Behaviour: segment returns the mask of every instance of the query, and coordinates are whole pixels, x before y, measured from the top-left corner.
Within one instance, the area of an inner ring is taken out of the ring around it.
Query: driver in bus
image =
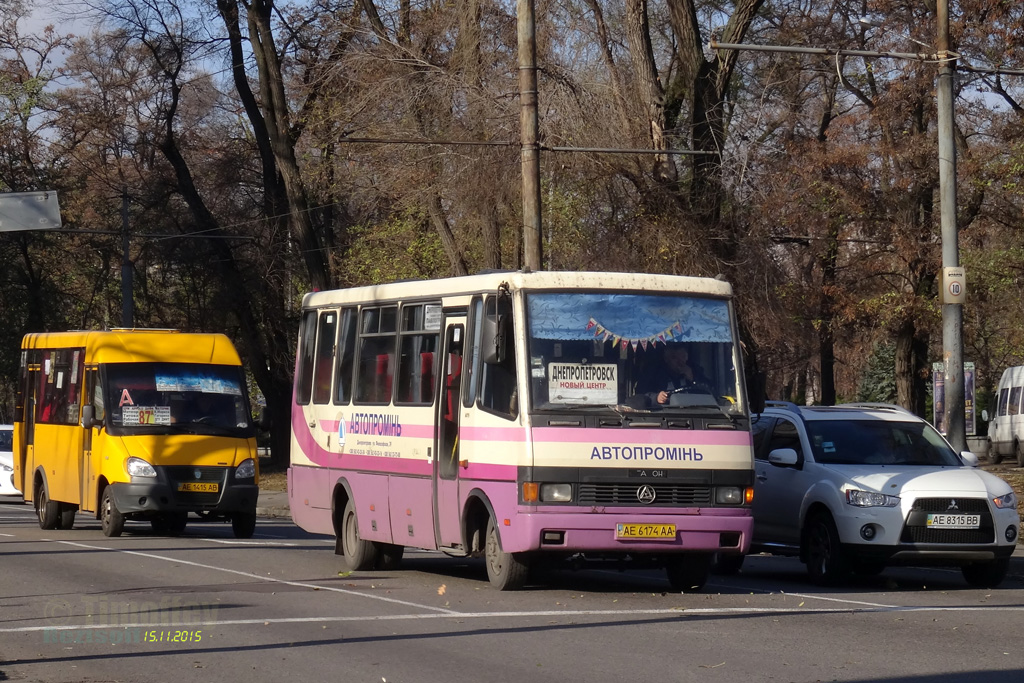
[[[649,386],[658,387],[645,393],[652,402],[661,405],[665,405],[669,403],[672,393],[686,390],[691,387],[702,385],[707,385],[709,381],[700,368],[689,363],[689,355],[685,346],[681,344],[670,344],[663,350],[663,364],[662,373]]]

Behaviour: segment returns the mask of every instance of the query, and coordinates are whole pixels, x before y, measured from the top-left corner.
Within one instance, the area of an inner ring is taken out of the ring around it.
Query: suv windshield
[[[824,464],[856,464],[918,466],[962,466],[961,462],[954,451],[935,429],[925,422],[903,422],[867,420],[807,420],[806,426],[815,461]]]
[[[180,432],[234,436],[249,436],[252,429],[242,368],[235,366],[177,363],[122,363],[105,365],[106,383],[102,402],[106,405],[112,432],[121,433],[157,432],[162,433]]]
[[[680,411],[706,407],[741,416],[744,410],[730,308],[728,301],[697,296],[576,292],[528,294],[527,298],[529,368],[532,406],[539,410],[561,410],[584,407],[655,411]]]
[[[13,431],[5,429],[0,431],[0,451],[13,451]]]

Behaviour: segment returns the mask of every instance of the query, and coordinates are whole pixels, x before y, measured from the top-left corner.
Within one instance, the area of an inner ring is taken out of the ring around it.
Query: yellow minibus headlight
[[[143,459],[136,457],[129,457],[126,461],[125,468],[129,475],[133,477],[156,477],[156,472],[153,466]]]
[[[248,458],[241,463],[236,469],[235,474],[235,479],[250,479],[255,477],[256,472],[256,468],[254,459]]]

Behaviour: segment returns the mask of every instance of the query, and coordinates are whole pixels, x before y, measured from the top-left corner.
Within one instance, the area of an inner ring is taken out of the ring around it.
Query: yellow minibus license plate
[[[620,523],[616,525],[616,539],[641,540],[663,540],[668,541],[675,540],[676,534],[676,526],[673,524],[624,524]]]
[[[178,491],[183,492],[193,492],[216,493],[219,491],[219,483],[189,482],[179,483]]]

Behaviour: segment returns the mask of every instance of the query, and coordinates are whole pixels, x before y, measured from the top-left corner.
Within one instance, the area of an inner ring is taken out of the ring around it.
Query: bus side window
[[[515,419],[518,415],[518,398],[516,368],[515,335],[510,333],[506,335],[506,347],[503,362],[494,364],[483,363],[480,392],[481,407],[509,419]],[[499,305],[499,297],[488,295],[484,308],[485,312],[494,312]],[[509,333],[513,328],[511,306],[506,312]]]
[[[396,403],[428,405],[433,403],[435,386],[434,379],[434,359],[440,338],[441,306],[439,302],[430,304],[406,304],[402,306],[401,317],[399,366],[397,372],[398,389],[396,395]]]
[[[90,370],[88,373],[88,388],[91,398],[91,404],[94,409],[94,419],[101,422],[105,419],[105,404],[103,391],[98,370]]]
[[[324,311],[319,318],[315,362],[313,396],[313,403],[318,404],[325,404],[329,401],[332,383],[332,372],[334,364],[335,345],[338,314],[334,311]]]
[[[481,297],[475,295],[470,306],[468,323],[469,327],[467,348],[464,361],[466,365],[465,382],[463,390],[463,405],[470,408],[476,401],[478,384],[477,380],[480,375],[480,367],[482,363],[481,345],[482,341],[483,327],[481,323],[483,307],[483,302]]]
[[[357,403],[388,403],[391,399],[392,387],[395,369],[394,359],[396,348],[397,322],[397,306],[385,306],[383,307],[363,308],[361,312],[359,356],[354,398]]]
[[[317,312],[313,310],[305,313],[302,320],[298,353],[298,365],[296,373],[295,402],[300,405],[306,405],[310,403],[312,393],[316,332]]]
[[[354,365],[356,333],[356,313],[354,308],[347,308],[342,310],[336,354],[337,366],[335,372],[334,404],[347,404],[351,397],[351,389]]]

